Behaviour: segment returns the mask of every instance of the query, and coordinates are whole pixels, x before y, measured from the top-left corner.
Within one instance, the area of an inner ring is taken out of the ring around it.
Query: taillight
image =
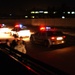
[[[51,37],[51,40],[55,40],[56,38],[55,37]]]
[[[63,38],[66,38],[66,36],[63,36]]]

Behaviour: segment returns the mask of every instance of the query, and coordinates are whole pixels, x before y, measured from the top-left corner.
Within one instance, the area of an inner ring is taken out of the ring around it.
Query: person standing
[[[18,38],[19,37],[15,35],[14,38],[11,43],[10,45],[13,49],[17,44]]]
[[[21,43],[25,45],[26,44],[24,40],[23,41],[23,37],[21,37],[18,39],[22,42]]]
[[[6,39],[6,45],[10,47],[10,43],[9,39]]]
[[[23,53],[26,54],[26,50],[25,45],[20,41],[22,40],[18,40],[17,43],[17,45],[13,48],[17,50],[18,50],[18,51]]]

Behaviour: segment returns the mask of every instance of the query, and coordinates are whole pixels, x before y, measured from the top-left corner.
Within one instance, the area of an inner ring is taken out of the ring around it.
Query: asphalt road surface
[[[27,54],[34,58],[35,58],[50,65],[55,67],[70,74],[71,75],[75,75],[75,37],[68,36],[66,40],[66,44],[61,45],[53,46],[49,48],[47,48],[41,45],[31,44],[29,38],[23,40],[27,41],[26,42],[26,44]],[[10,40],[14,38],[12,37],[11,37],[7,34],[8,37],[7,38],[11,39]],[[4,37],[4,33],[2,38],[1,36],[0,39],[4,39],[7,37]]]
[[[26,43],[27,53],[28,54],[32,57],[44,62],[59,69],[66,72],[71,75],[75,75],[75,39],[74,41],[75,37],[72,37],[68,36],[67,40],[66,38],[66,43],[62,45],[53,46],[49,48],[47,48],[41,45],[31,44],[30,41]]]

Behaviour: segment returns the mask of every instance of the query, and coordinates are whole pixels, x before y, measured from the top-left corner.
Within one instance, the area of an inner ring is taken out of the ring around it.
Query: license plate
[[[62,37],[57,37],[57,40],[62,40],[64,38]]]

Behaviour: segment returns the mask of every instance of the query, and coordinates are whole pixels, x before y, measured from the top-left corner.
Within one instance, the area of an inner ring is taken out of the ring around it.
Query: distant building
[[[58,10],[52,9],[43,10],[39,10],[35,9],[37,10],[33,9],[35,10],[29,10],[25,11],[25,15],[23,11],[23,16],[22,13],[17,15],[13,13],[14,14],[10,13],[12,14],[8,13],[10,14],[0,14],[0,19],[25,19],[23,18],[28,19],[35,19],[33,18],[37,19],[41,18],[39,19],[44,18],[42,19],[47,18],[75,18],[75,10],[70,10],[60,9],[56,9]]]
[[[25,14],[25,18],[37,18],[35,19],[44,18],[42,19],[47,18],[75,18],[75,10],[65,10],[67,11],[63,10],[31,10],[31,12],[30,10],[26,16]]]

